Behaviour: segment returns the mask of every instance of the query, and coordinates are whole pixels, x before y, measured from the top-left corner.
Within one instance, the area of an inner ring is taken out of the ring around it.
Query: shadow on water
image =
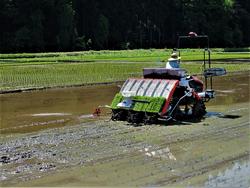
[[[213,117],[218,118],[233,119],[237,119],[243,116],[238,115],[224,114],[220,112],[207,112],[204,118],[199,119],[195,119],[190,116],[186,117],[181,118],[183,119],[177,120],[173,119],[168,121],[162,121],[160,120],[156,122],[156,124],[164,126],[175,126],[192,125],[194,123],[198,123],[205,119],[205,118],[209,118]],[[137,124],[131,123],[127,123],[128,126],[132,126],[137,127],[141,126],[156,125],[154,124],[147,124],[141,123]]]
[[[171,120],[167,122],[162,121],[158,122],[160,125],[175,126],[192,125],[193,123],[197,123],[202,122],[203,119],[213,117],[219,118],[232,119],[236,119],[242,117],[238,115],[235,115],[225,114],[218,112],[207,112],[204,118],[200,119],[188,118],[184,118],[181,120]]]
[[[205,118],[214,117],[222,118],[229,119],[236,119],[242,117],[238,115],[235,115],[225,114],[218,112],[207,112],[207,115],[206,113]]]
[[[238,115],[224,115],[221,117],[220,118],[232,119],[236,119],[242,117]]]

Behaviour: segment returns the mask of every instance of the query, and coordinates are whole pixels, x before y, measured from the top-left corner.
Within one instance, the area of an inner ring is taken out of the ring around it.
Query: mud
[[[0,176],[1,186],[152,186],[197,186],[214,187],[218,185],[228,187],[228,185],[250,187],[250,168],[249,164],[250,158],[250,147],[249,138],[250,133],[249,114],[249,73],[232,75],[216,79],[214,85],[220,90],[217,94],[217,98],[207,106],[208,114],[203,121],[196,123],[189,122],[177,123],[168,126],[160,125],[134,127],[123,122],[110,122],[108,116],[104,116],[100,119],[86,120],[93,108],[101,101],[105,104],[113,99],[108,97],[104,93],[112,95],[120,89],[115,86],[109,86],[109,91],[102,90],[95,95],[99,96],[93,99],[89,91],[94,88],[86,88],[85,93],[78,88],[73,92],[67,91],[67,98],[63,94],[64,90],[41,93],[24,93],[26,99],[30,99],[32,95],[38,95],[36,99],[29,102],[20,100],[22,95],[17,97],[13,94],[1,96],[1,102],[16,99],[16,107],[9,106],[1,110],[8,117],[3,122],[6,129],[13,118],[14,122],[12,128],[1,134],[0,157]],[[68,118],[73,121],[61,126],[60,123],[44,128],[47,125],[36,125],[33,131],[29,131],[32,127],[12,129],[18,122],[23,125],[23,122],[32,123],[64,120]],[[47,105],[42,102],[46,93],[51,100]],[[27,122],[30,118],[38,118],[38,121],[31,120]],[[20,117],[25,119],[14,120],[14,119]],[[103,100],[92,100],[99,98]],[[50,92],[55,93],[50,96]],[[77,106],[80,101],[81,105]]]
[[[249,186],[249,178],[245,175],[249,175],[250,173],[250,168],[249,170],[250,162],[237,161],[232,163],[231,167],[227,168],[222,172],[218,172],[213,175],[214,174],[210,174],[208,179],[205,183],[205,187],[223,187],[221,186],[227,187],[231,187],[231,185],[236,185],[239,187],[245,187]]]
[[[92,86],[80,88],[55,89],[38,91],[19,93],[6,94],[0,95],[1,111],[1,129],[0,127],[1,134],[18,133],[32,132],[44,129],[58,127],[73,125],[83,122],[85,119],[89,119],[97,106],[109,104],[115,93],[119,91],[119,87],[116,85],[109,85],[107,86]]]

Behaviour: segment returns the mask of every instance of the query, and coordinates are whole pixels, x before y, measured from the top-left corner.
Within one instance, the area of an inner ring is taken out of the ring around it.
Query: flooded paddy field
[[[197,186],[214,187],[219,186],[250,187],[250,158],[249,90],[249,72],[236,73],[215,79],[216,98],[207,104],[207,114],[204,120],[197,123],[185,122],[168,125],[155,125],[134,127],[124,122],[115,122],[109,121],[109,116],[105,111],[99,119],[91,116],[94,109],[99,105],[110,104],[113,97],[119,90],[118,85],[100,86],[95,86],[80,88],[58,89],[21,93],[1,95],[1,128],[0,163],[1,167],[0,176],[1,186]]]
[[[54,89],[38,91],[18,93],[6,94],[0,95],[1,111],[1,134],[31,132],[49,128],[60,127],[68,125],[74,125],[86,119],[91,119],[91,116],[95,109],[100,105],[110,104],[113,98],[115,93],[119,91],[119,87],[116,85],[105,85],[101,86],[95,86],[60,89]]]

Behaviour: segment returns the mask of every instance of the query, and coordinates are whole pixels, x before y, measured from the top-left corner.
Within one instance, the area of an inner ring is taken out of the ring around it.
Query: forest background
[[[170,48],[175,47],[178,35],[183,35],[191,31],[201,34],[206,34],[211,38],[210,43],[211,47],[250,47],[250,4],[248,0],[0,0],[0,53],[39,52],[91,50],[100,50],[107,49],[111,50],[149,48]]]

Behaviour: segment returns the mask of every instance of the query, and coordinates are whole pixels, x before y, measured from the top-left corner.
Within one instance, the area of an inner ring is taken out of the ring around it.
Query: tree
[[[250,39],[249,35],[250,31],[250,5],[248,1],[246,0],[235,0],[234,7],[234,15],[235,21],[238,26],[238,27],[235,33],[235,37],[237,37],[240,35],[241,35],[242,43],[241,43],[236,46],[245,46],[249,47],[250,45]],[[236,39],[237,41],[237,38]]]
[[[197,32],[199,34],[208,34],[211,40],[210,47],[239,47],[250,46],[250,23],[250,3],[246,0],[142,0],[77,0],[0,0],[0,52],[55,51],[66,51],[88,49],[107,49],[140,48],[151,48],[176,47],[177,35],[183,35],[191,31]]]
[[[14,40],[15,36],[16,28],[13,22],[13,20],[15,20],[17,10],[13,1],[5,0],[1,0],[0,3],[0,45],[0,52],[7,52],[14,51],[15,46],[14,44]]]
[[[98,48],[103,49],[103,48],[106,43],[106,47],[107,46],[109,31],[109,24],[108,20],[105,16],[101,14],[99,17],[99,19],[97,23],[96,30],[95,28],[94,34],[95,42]]]
[[[57,0],[56,2],[57,22],[58,26],[57,41],[59,48],[60,51],[71,50],[73,49],[73,44],[75,35],[74,34],[74,11],[72,7],[72,1],[68,0]]]

